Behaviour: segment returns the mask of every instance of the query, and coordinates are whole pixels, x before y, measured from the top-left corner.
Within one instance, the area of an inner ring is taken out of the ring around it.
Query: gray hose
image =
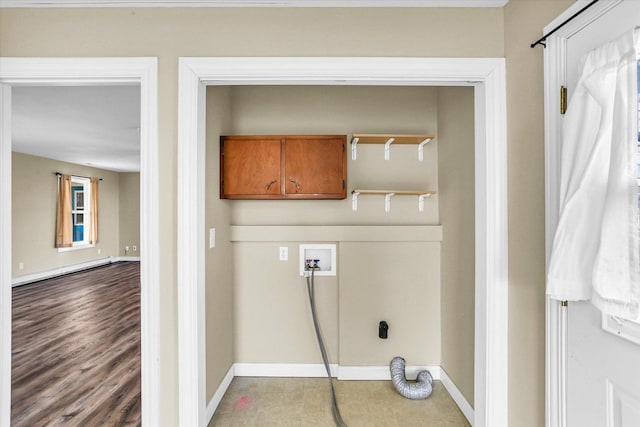
[[[328,357],[322,337],[318,320],[315,302],[314,276],[315,268],[317,268],[317,263],[313,266],[309,266],[311,271],[310,276],[307,276],[307,287],[310,305],[316,336],[323,361],[324,366],[326,371],[329,383],[331,403],[332,407],[332,414],[336,427],[347,427],[346,423],[343,420],[339,410],[330,370]]]
[[[415,400],[418,399],[426,399],[431,395],[433,378],[429,371],[425,370],[419,371],[416,382],[411,383],[406,380],[405,371],[405,360],[401,357],[394,357],[390,364],[390,368],[392,381],[397,391],[404,397]]]

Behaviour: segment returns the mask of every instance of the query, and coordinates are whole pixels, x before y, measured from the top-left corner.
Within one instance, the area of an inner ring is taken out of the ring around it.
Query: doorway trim
[[[11,86],[139,84],[141,96],[140,141],[141,146],[140,199],[141,228],[140,232],[141,266],[141,389],[142,421],[144,426],[155,426],[160,424],[159,413],[159,388],[160,381],[159,358],[160,317],[159,302],[159,240],[158,177],[157,58],[6,58],[0,58],[0,168],[0,279],[0,374],[0,425],[9,425],[11,409],[11,275]]]
[[[505,62],[504,58],[348,58],[234,57],[179,58],[178,189],[178,301],[179,425],[206,426],[205,365],[205,190],[205,145],[206,85],[382,85],[415,86],[473,86],[475,97],[475,220],[476,227],[475,316],[475,423],[475,427],[508,426],[508,288],[506,96]]]

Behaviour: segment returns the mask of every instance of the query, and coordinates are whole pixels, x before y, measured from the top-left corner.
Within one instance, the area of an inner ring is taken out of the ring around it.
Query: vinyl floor
[[[138,262],[117,263],[13,288],[12,339],[12,394],[11,425],[28,427],[49,426],[140,426],[140,266]]]
[[[334,427],[331,413],[328,380],[324,378],[269,378],[235,377],[210,422],[209,427],[246,426],[277,427],[319,426]],[[339,407],[344,421],[350,427],[438,427],[442,426],[461,427],[470,425],[446,390],[439,381],[434,381],[434,392],[427,400],[409,400],[398,394],[390,381],[342,381],[334,380]]]

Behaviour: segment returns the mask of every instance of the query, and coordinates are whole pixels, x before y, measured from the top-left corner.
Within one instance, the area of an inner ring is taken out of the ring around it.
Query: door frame
[[[546,265],[548,269],[551,251],[559,214],[560,170],[561,158],[562,116],[559,111],[560,101],[560,87],[567,85],[567,44],[569,39],[588,25],[625,0],[613,0],[605,2],[598,2],[566,24],[547,39],[544,51],[544,107],[545,129],[545,211]],[[545,426],[550,427],[567,427],[567,362],[568,340],[568,308],[559,301],[546,297],[546,313],[545,390]],[[544,33],[551,31],[571,17],[587,4],[589,0],[579,0],[543,29]]]
[[[475,95],[475,220],[476,228],[475,331],[474,426],[508,426],[508,284],[506,100],[505,60],[501,58],[347,58],[235,57],[183,58],[179,58],[178,196],[178,280],[179,425],[206,426],[205,365],[205,190],[205,141],[206,85],[336,85],[473,86]]]
[[[159,413],[159,390],[160,380],[159,357],[160,318],[159,301],[159,240],[158,177],[157,58],[0,58],[0,171],[0,278],[0,379],[0,425],[10,425],[11,401],[11,303],[12,299],[11,242],[11,86],[25,86],[139,84],[141,96],[140,139],[141,148],[140,203],[141,227],[140,231],[141,279],[141,390],[142,422],[144,426],[155,426],[160,424]]]

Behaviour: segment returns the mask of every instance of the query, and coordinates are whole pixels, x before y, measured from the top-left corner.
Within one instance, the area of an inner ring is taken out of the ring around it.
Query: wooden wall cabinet
[[[225,199],[346,199],[346,135],[270,135],[268,136],[222,136],[220,140],[220,198]]]

